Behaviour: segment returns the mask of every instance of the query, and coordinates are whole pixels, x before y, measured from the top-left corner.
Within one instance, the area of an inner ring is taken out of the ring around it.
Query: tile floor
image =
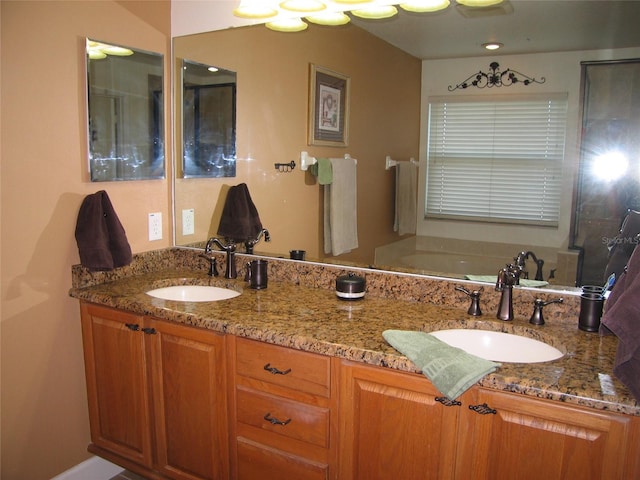
[[[117,475],[108,480],[146,480],[145,478],[132,472],[124,470]]]

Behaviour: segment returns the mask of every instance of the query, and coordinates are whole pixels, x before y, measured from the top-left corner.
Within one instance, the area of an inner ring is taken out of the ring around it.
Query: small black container
[[[306,252],[305,250],[291,250],[290,253],[290,259],[299,260],[305,260],[305,256]]]
[[[364,278],[356,275],[353,273],[349,273],[349,274],[341,276],[336,279],[336,294],[340,299],[349,300],[355,300],[363,298],[365,294],[365,288],[366,284]]]
[[[595,293],[583,293],[581,296],[581,303],[579,317],[579,329],[588,332],[598,332],[599,330],[601,317],[603,312],[604,298],[602,295]]]

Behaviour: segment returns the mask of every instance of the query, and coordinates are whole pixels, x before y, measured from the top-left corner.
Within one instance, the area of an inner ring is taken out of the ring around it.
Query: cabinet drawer
[[[237,407],[237,418],[238,422],[321,447],[326,448],[329,443],[329,424],[330,414],[329,409],[310,405],[238,386],[236,391]]]
[[[264,480],[327,480],[329,476],[329,466],[325,463],[314,462],[306,458],[293,455],[244,439],[238,439],[238,454],[239,462],[237,479],[242,480],[253,480],[257,479]]]
[[[258,342],[241,338],[236,338],[236,356],[237,374],[257,379],[266,382],[327,398],[330,396],[330,361],[329,357]]]

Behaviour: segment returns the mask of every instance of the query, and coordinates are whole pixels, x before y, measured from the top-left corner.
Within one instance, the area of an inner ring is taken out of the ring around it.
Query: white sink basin
[[[543,342],[522,336],[506,333],[482,330],[464,329],[450,329],[437,331],[430,333],[439,339],[452,346],[457,347],[469,353],[488,360],[510,363],[534,363],[551,361],[563,357],[563,352]]]
[[[151,290],[146,292],[150,296],[166,300],[193,302],[205,302],[218,301],[232,298],[240,295],[240,292],[230,289],[211,286],[187,285],[179,285],[175,286],[165,287]]]

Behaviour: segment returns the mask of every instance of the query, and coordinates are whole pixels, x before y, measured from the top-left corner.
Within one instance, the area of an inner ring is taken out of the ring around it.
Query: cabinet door
[[[154,330],[147,330],[153,374],[153,390],[158,470],[174,479],[228,479],[228,457],[226,383],[224,337],[215,333],[161,321],[149,321],[148,326]]]
[[[484,479],[553,480],[576,479],[585,480],[624,479],[625,451],[629,435],[630,419],[624,416],[570,406],[509,393],[477,389],[477,405],[485,405],[496,412],[484,410],[484,414],[475,413],[466,405],[460,425],[460,450],[456,477],[460,479]]]
[[[143,324],[143,317],[104,307],[82,303],[81,314],[88,398],[92,443],[96,446],[114,453],[146,467],[151,467],[152,462],[148,388],[148,372],[145,360],[145,337],[140,330]]]
[[[439,393],[423,375],[410,374],[343,361],[340,373],[340,468],[339,478],[347,480],[377,480],[400,479],[405,480],[452,479],[455,453],[456,428],[460,405],[446,406],[438,401]]]

